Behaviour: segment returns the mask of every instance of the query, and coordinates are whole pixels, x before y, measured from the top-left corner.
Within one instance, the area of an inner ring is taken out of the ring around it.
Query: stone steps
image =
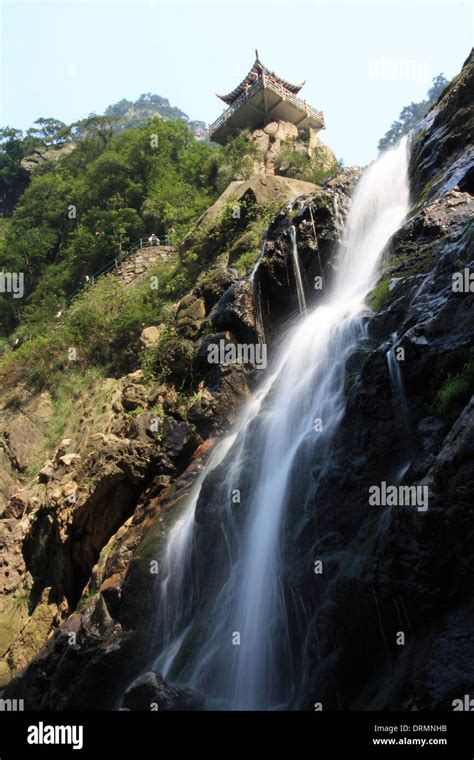
[[[166,261],[172,259],[176,253],[176,248],[172,246],[148,246],[136,250],[113,271],[123,285],[136,285],[142,283],[146,278],[147,273],[151,266],[158,261]]]

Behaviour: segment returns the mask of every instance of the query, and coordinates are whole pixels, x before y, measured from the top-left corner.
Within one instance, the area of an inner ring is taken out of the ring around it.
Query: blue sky
[[[377,142],[406,103],[423,98],[434,76],[442,71],[448,79],[457,74],[472,45],[473,8],[471,3],[451,1],[406,2],[309,0],[303,3],[275,0],[258,3],[217,1],[211,2],[157,1],[97,2],[0,0],[1,64],[0,124],[26,128],[39,116],[53,116],[69,123],[92,112],[102,113],[106,106],[124,97],[133,100],[145,91],[163,95],[193,118],[211,122],[221,113],[222,105],[214,93],[230,91],[248,71],[257,47],[263,63],[289,81],[307,80],[301,95],[326,114],[327,129],[319,135],[347,165],[367,163],[375,157]]]

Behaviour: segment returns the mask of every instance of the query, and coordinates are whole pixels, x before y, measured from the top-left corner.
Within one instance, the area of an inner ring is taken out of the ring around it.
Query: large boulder
[[[18,405],[12,409],[0,409],[0,429],[3,434],[8,455],[13,467],[22,474],[35,460],[38,450],[47,438],[48,424],[53,412],[52,400],[48,392],[34,395],[24,390],[19,393]]]
[[[203,322],[206,315],[206,308],[204,299],[197,297],[192,293],[186,296],[179,302],[175,319],[178,332],[187,337],[192,337],[198,332]]]
[[[297,179],[268,175],[253,177],[247,180],[236,180],[231,183],[218,199],[203,215],[198,222],[199,226],[212,223],[217,219],[225,204],[232,200],[238,203],[247,193],[251,193],[252,197],[257,204],[262,205],[277,203],[282,206],[294,202],[297,197],[314,192],[316,188],[316,184]]]
[[[149,326],[143,329],[141,333],[139,338],[141,345],[144,349],[147,349],[155,347],[159,341],[162,332],[164,327],[162,324],[158,326]]]
[[[313,171],[325,172],[337,167],[337,160],[332,150],[323,144],[314,129],[300,129],[294,124],[280,120],[271,122],[261,129],[257,129],[248,133],[248,138],[256,149],[256,156],[254,156],[254,175],[285,175],[290,167],[285,162],[284,156],[300,155],[308,157],[308,166]]]

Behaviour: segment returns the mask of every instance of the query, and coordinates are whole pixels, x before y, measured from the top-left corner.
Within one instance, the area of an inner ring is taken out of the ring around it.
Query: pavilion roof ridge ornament
[[[255,50],[256,57],[253,65],[246,76],[236,88],[226,95],[216,94],[216,96],[228,105],[232,105],[252,84],[264,75],[269,77],[279,84],[292,94],[297,95],[306,82],[304,81],[297,84],[293,84],[279,77],[276,73],[269,70],[259,59],[258,50]]]

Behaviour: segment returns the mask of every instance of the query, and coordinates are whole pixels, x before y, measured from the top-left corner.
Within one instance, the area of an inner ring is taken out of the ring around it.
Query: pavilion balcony
[[[280,120],[289,122],[300,128],[310,127],[317,132],[325,127],[323,113],[312,107],[304,100],[291,93],[282,85],[267,74],[262,74],[255,83],[250,86],[247,91],[241,94],[235,101],[214,123],[209,126],[209,136],[212,141],[223,144],[232,136],[245,128],[254,129],[260,128],[271,122]]]

